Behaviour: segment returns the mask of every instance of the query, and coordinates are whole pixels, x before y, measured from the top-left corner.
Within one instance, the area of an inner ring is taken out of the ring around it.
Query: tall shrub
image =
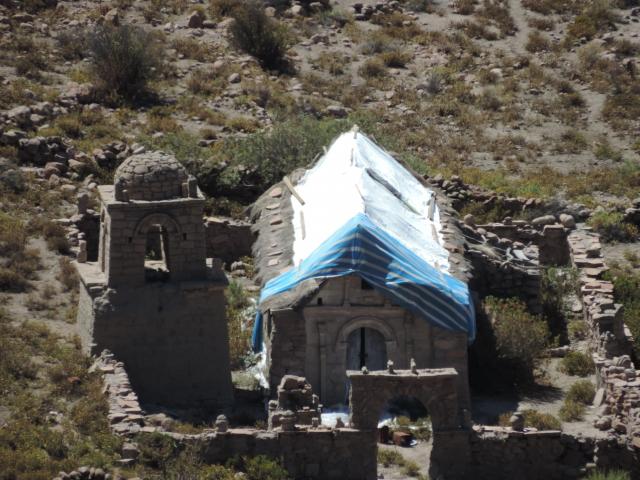
[[[119,26],[100,26],[88,35],[88,46],[92,56],[92,74],[94,83],[103,93],[116,95],[128,100],[135,100],[143,96],[147,91],[148,83],[156,77],[161,63],[161,53],[160,46],[155,36],[139,27],[127,25]]]

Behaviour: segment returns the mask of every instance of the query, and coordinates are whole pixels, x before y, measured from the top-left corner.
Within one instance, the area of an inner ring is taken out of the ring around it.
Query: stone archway
[[[384,407],[389,400],[399,395],[403,395],[416,398],[426,407],[431,416],[433,432],[433,446],[430,465],[430,474],[432,478],[463,478],[470,457],[468,429],[465,423],[464,412],[459,410],[456,381],[459,374],[452,368],[435,369],[383,371],[363,373],[359,371],[346,372],[351,383],[350,396],[350,419],[352,428],[368,431],[375,435],[378,421]]]

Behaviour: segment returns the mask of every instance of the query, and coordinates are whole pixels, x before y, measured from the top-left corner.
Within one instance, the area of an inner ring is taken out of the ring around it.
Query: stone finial
[[[412,373],[417,375],[418,373],[417,365],[414,358],[411,358],[410,361],[410,368]]]
[[[216,419],[215,423],[216,431],[220,433],[223,433],[228,431],[228,426],[229,426],[227,417],[225,415],[221,414]]]
[[[187,189],[188,197],[191,198],[197,198],[197,181],[195,177],[196,176],[190,175],[189,176],[187,180]]]
[[[115,200],[124,202],[127,201],[126,196],[125,184],[125,180],[121,178],[119,178],[115,181],[114,186],[115,187],[114,192]]]
[[[79,263],[86,263],[87,261],[87,244],[86,240],[80,240],[79,243],[79,251],[77,257],[78,264]]]
[[[320,419],[316,417],[315,417],[311,419],[311,424],[313,428],[318,428],[320,424]]]
[[[520,412],[514,412],[512,416],[510,417],[509,422],[512,429],[512,430],[517,431],[522,431],[524,430],[525,422],[523,414]]]
[[[335,428],[345,428],[345,425],[342,419],[343,418],[337,417],[335,425]]]
[[[87,193],[81,193],[77,195],[77,204],[78,214],[82,215],[86,214],[88,206],[89,197]]]
[[[387,365],[387,369],[388,373],[392,374],[396,374],[395,373],[393,366],[394,368],[394,363],[392,360],[388,360]]]
[[[364,365],[361,369],[362,374],[364,375],[368,375],[369,371],[367,367],[365,366]]]

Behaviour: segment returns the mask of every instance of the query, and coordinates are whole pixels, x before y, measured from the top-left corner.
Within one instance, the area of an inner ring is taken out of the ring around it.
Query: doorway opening
[[[168,281],[170,272],[169,267],[169,242],[166,228],[159,224],[151,226],[148,230],[146,235],[145,256],[144,269],[145,267],[145,278],[147,282],[164,281]]]
[[[378,473],[382,473],[385,478],[402,478],[427,476],[429,469],[429,461],[432,449],[432,428],[430,416],[424,404],[415,397],[400,395],[394,397],[387,402],[378,420]]]
[[[386,342],[382,333],[372,328],[362,327],[354,330],[350,333],[347,339],[347,370],[359,370],[366,366],[368,370],[372,371],[385,369],[387,364],[387,355]]]

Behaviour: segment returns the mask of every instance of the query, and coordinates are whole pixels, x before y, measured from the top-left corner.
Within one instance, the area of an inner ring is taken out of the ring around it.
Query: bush
[[[579,380],[570,387],[565,400],[589,405],[592,403],[596,393],[595,387],[591,381],[587,380]]]
[[[387,72],[385,63],[382,59],[377,57],[366,60],[361,66],[357,72],[364,78],[379,78],[385,76]]]
[[[148,83],[156,77],[161,64],[161,50],[156,37],[141,28],[127,25],[117,26],[100,26],[88,35],[88,44],[92,57],[92,75],[94,83],[105,94],[119,96],[127,100],[138,100],[147,93]]]
[[[595,372],[595,364],[590,355],[577,351],[571,351],[560,361],[560,371],[566,374],[576,376],[589,376]]]
[[[584,9],[573,21],[568,27],[567,32],[568,37],[576,39],[585,38],[589,40],[596,36],[597,34],[611,30],[616,29],[616,24],[620,19],[618,15],[613,10],[610,0],[595,0],[587,3]]]
[[[404,68],[411,59],[411,55],[405,52],[398,50],[390,50],[392,51],[385,52],[380,55],[380,57],[383,62],[387,67],[396,68]]]
[[[43,225],[42,232],[48,246],[50,250],[54,251],[61,254],[68,254],[70,251],[70,244],[66,236],[66,229],[57,223],[48,221]]]
[[[263,7],[259,2],[251,0],[232,10],[231,14],[234,20],[230,28],[231,40],[235,47],[253,56],[259,61],[263,68],[281,71],[286,71],[291,67],[284,56],[290,45],[289,35],[285,26],[270,18],[266,14]]]
[[[549,331],[546,322],[539,317],[530,314],[523,303],[515,299],[498,299],[494,297],[487,297],[485,301],[486,310],[493,319],[493,329],[499,354],[503,357],[514,361],[526,370],[531,372],[536,361],[542,354],[548,345]]]
[[[530,32],[527,42],[525,47],[528,52],[534,53],[548,51],[551,49],[551,42],[547,36],[535,30]]]
[[[226,291],[227,303],[227,309],[226,313],[228,321],[230,358],[231,369],[240,369],[244,367],[244,361],[250,349],[251,330],[246,323],[245,309],[249,306],[249,300],[246,293],[241,284],[233,280]]]
[[[396,450],[385,449],[379,448],[377,454],[377,460],[378,464],[382,464],[383,466],[388,467],[392,465],[402,465],[405,460],[401,453]]]
[[[580,340],[586,339],[589,332],[589,329],[586,323],[582,320],[576,320],[569,322],[567,328],[569,336],[573,339]]]
[[[526,428],[535,428],[539,430],[561,430],[561,421],[552,414],[544,413],[534,409],[527,409],[522,412],[524,419]],[[504,426],[509,426],[509,422],[510,418],[513,414],[513,412],[506,412],[500,415],[499,420],[499,425]]]
[[[596,212],[589,218],[588,223],[595,231],[599,233],[605,242],[619,241],[624,242],[629,241],[633,241],[638,237],[639,233],[638,228],[632,224],[624,222],[624,217],[622,213],[616,212]]]
[[[584,418],[584,414],[586,409],[584,404],[579,402],[574,401],[567,398],[564,402],[559,411],[559,417],[564,421],[568,422],[579,421]]]
[[[88,51],[87,39],[85,30],[79,27],[75,27],[66,30],[59,33],[56,39],[61,55],[66,60],[79,60],[84,58]]]
[[[612,269],[604,276],[613,282],[614,286],[614,295],[616,301],[624,304],[623,322],[630,328],[634,341],[634,348],[637,356],[640,351],[640,273],[635,272],[629,268],[623,268],[612,265]]]
[[[610,470],[606,472],[599,471],[590,473],[586,480],[631,480],[630,473],[620,470]]]

